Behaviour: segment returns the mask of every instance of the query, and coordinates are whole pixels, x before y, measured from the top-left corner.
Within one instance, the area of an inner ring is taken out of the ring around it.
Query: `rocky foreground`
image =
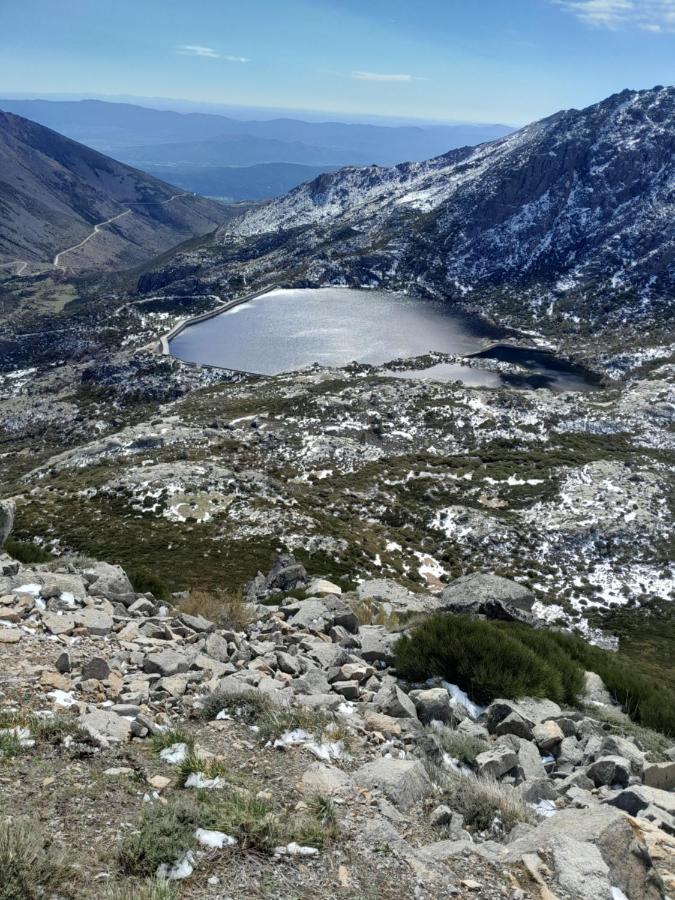
[[[25,816],[41,823],[48,855],[64,848],[68,875],[44,893],[32,874],[24,891],[0,893],[4,897],[183,897],[442,897],[655,900],[675,892],[675,750],[664,737],[637,727],[616,708],[597,675],[587,674],[586,696],[577,708],[567,710],[548,700],[496,701],[482,710],[455,686],[439,682],[413,686],[397,680],[392,649],[399,634],[388,629],[397,614],[446,610],[519,619],[533,615],[523,586],[495,576],[471,575],[449,585],[442,595],[412,594],[390,580],[365,581],[351,594],[325,578],[311,578],[293,558],[284,557],[248,585],[246,601],[237,609],[238,625],[214,622],[197,613],[159,602],[151,593],[136,593],[121,567],[75,558],[28,567],[5,555],[0,555],[0,649],[3,661],[0,688],[0,770],[4,814],[17,829]],[[383,624],[364,624],[363,608],[376,609]],[[9,865],[0,848],[0,872]]]

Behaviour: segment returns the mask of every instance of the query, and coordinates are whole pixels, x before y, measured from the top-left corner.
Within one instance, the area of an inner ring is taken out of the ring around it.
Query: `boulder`
[[[617,706],[616,702],[610,694],[600,676],[593,672],[588,671],[584,673],[585,683],[584,692],[582,698],[583,702],[589,705],[610,706]]]
[[[573,835],[561,835],[552,848],[553,863],[557,882],[566,894],[576,900],[598,900],[598,898],[610,898],[611,892],[610,870],[598,848],[591,842],[577,840]]]
[[[265,583],[266,590],[278,590],[285,593],[305,584],[307,580],[307,573],[304,567],[300,564],[290,555],[284,554],[279,557],[268,574]]]
[[[401,733],[401,724],[397,718],[370,710],[366,712],[364,719],[364,725],[367,731],[378,732],[385,737],[398,737]]]
[[[518,764],[518,755],[508,747],[501,745],[497,745],[491,750],[478,754],[476,758],[476,765],[478,773],[483,776],[492,777],[498,779],[515,768]]]
[[[110,600],[115,600],[121,597],[130,598],[133,603],[136,598],[131,584],[124,570],[119,566],[98,561],[94,566],[86,570],[84,574],[89,580],[89,591],[92,595],[105,597]]]
[[[645,765],[643,776],[644,785],[665,791],[675,791],[675,762],[666,762]]]
[[[378,711],[395,718],[417,718],[415,703],[396,685],[384,686],[375,697],[373,702]]]
[[[671,815],[675,815],[675,793],[643,785],[635,785],[626,788],[617,795],[605,801],[608,805],[627,812],[631,816],[638,817],[643,810],[650,805],[656,806]]]
[[[225,663],[229,661],[229,652],[227,640],[221,635],[217,633],[212,633],[207,636],[204,650],[206,655],[220,662]]]
[[[632,774],[640,775],[644,769],[645,755],[631,740],[615,735],[607,735],[602,740],[598,754],[600,756],[620,756],[630,761]]]
[[[435,721],[448,722],[453,719],[453,712],[448,691],[443,688],[432,688],[428,689],[411,691],[409,696],[414,704],[418,718],[425,724]]]
[[[339,769],[318,762],[311,765],[302,775],[301,784],[302,791],[306,794],[316,794],[327,796],[352,793],[354,788],[351,776]]]
[[[215,628],[215,624],[204,617],[197,615],[189,615],[183,612],[180,616],[180,620],[191,630],[198,633],[205,633],[212,632]]]
[[[96,709],[91,712],[87,713],[80,717],[80,725],[100,747],[107,748],[112,744],[125,742],[131,737],[131,723],[129,719],[118,715],[114,712],[102,709]]]
[[[314,596],[331,595],[338,595],[342,594],[342,588],[325,579],[317,578],[313,578],[307,586],[307,593]]]
[[[109,677],[111,671],[110,667],[105,659],[101,657],[92,657],[82,664],[81,672],[83,680],[93,679],[102,681]]]
[[[186,656],[172,649],[166,649],[158,653],[152,654],[146,657],[143,664],[143,671],[148,674],[152,674],[156,673],[162,676],[170,676],[180,673],[187,672],[190,666],[190,662]]]
[[[408,808],[420,800],[430,792],[432,787],[422,761],[381,758],[369,762],[352,774],[356,785],[371,791],[380,791],[397,807]]]
[[[326,633],[334,626],[339,625],[354,633],[358,632],[358,619],[349,606],[339,597],[330,595],[320,598],[312,598],[291,604],[286,609],[291,616],[288,621],[291,626]]]
[[[459,578],[450,583],[441,594],[441,609],[459,614],[483,615],[489,618],[525,622],[531,625],[537,620],[531,611],[535,598],[531,591],[518,583],[492,574],[473,573]]]
[[[113,629],[113,619],[111,615],[103,610],[90,607],[86,607],[74,613],[74,620],[77,625],[84,627],[90,635],[103,636],[110,634]]]
[[[367,662],[374,663],[380,661],[390,665],[394,662],[393,647],[400,635],[389,632],[382,626],[362,626],[359,630],[359,636],[361,645],[360,650],[354,651]]]
[[[533,739],[533,733],[531,724],[517,712],[512,712],[504,718],[499,723],[492,732],[497,735],[501,735],[512,734],[529,742]]]
[[[0,548],[2,547],[13,530],[15,511],[15,504],[13,500],[8,499],[0,501]]]
[[[598,849],[611,874],[611,884],[621,890],[631,900],[662,900],[660,881],[645,845],[638,839],[628,819],[622,812],[609,806],[600,805],[589,809],[565,809],[546,819],[535,828],[519,836],[499,852],[502,860],[520,861],[523,855],[547,850],[552,853],[561,840],[572,837],[577,841],[592,844]]]
[[[630,762],[624,758],[617,756],[605,756],[599,758],[586,768],[586,773],[597,788],[603,785],[611,786],[618,784],[625,787],[629,781],[631,773]]]
[[[546,752],[554,751],[556,747],[560,745],[564,737],[563,733],[557,723],[549,720],[550,721],[541,722],[534,726],[533,733],[534,740],[541,751]]]

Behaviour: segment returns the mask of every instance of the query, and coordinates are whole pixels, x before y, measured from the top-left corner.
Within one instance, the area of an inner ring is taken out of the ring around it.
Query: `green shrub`
[[[478,702],[487,704],[498,697],[513,699],[524,696],[546,697],[557,702],[571,705],[578,704],[584,688],[584,670],[592,671],[598,674],[621,707],[636,723],[667,735],[675,735],[675,692],[663,679],[638,671],[630,657],[592,646],[579,636],[566,632],[544,629],[533,629],[520,623],[488,621],[453,615],[438,614],[427,619],[398,641],[395,648],[397,669],[402,676],[414,681],[440,676],[456,683]]]
[[[197,806],[184,802],[176,802],[166,805],[149,805],[144,808],[137,829],[127,835],[122,839],[118,848],[118,863],[123,874],[147,878],[154,876],[159,866],[164,863],[173,864],[184,852],[194,848],[196,841],[194,833],[199,824]]]
[[[170,600],[170,589],[164,580],[154,572],[147,569],[132,569],[127,571],[128,576],[135,592],[140,593],[151,593],[156,599],[166,601]]]
[[[19,540],[10,535],[6,540],[3,546],[3,550],[20,563],[27,565],[48,562],[54,560],[54,556],[42,548],[32,542]]]
[[[46,842],[42,836],[35,822],[23,820],[6,820],[0,822],[0,900],[36,900],[55,892],[62,896],[72,896],[67,887],[73,873],[65,863],[62,853]]]
[[[675,736],[675,692],[662,679],[637,671],[632,660],[619,653],[613,653],[591,645],[578,636],[552,631],[551,635],[567,654],[585,669],[598,673],[609,691],[625,712],[637,723],[667,735]]]
[[[402,677],[415,681],[423,681],[430,677],[440,676],[457,684],[479,703],[488,703],[499,697],[514,699],[522,696],[547,697],[555,701],[564,701],[565,691],[560,673],[517,637],[495,623],[454,615],[437,615],[429,618],[416,627],[409,636],[404,635],[395,646],[397,668]]]

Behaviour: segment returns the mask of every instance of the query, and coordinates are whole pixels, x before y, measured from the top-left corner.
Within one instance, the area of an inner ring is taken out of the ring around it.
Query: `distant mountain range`
[[[224,180],[220,183],[218,173],[210,172],[210,184],[215,184],[212,195],[229,196],[225,186],[242,177],[236,196],[252,198],[271,195],[261,193],[268,172],[225,172],[223,168],[282,163],[327,168],[349,165],[389,165],[411,160],[422,160],[461,146],[474,145],[508,134],[513,130],[503,125],[465,125],[391,126],[326,122],[309,122],[288,118],[259,121],[245,121],[208,113],[182,113],[98,100],[60,101],[0,99],[0,109],[28,118],[126,163],[155,172],[158,166],[170,166],[164,177],[191,190],[199,190],[196,168],[218,168]],[[299,180],[290,185],[285,179],[281,191],[301,182],[304,174],[315,176],[315,172],[297,173]],[[245,194],[243,184],[249,185]]]
[[[223,205],[189,194],[77,143],[47,128],[18,116],[0,112],[0,264],[16,263],[17,268],[52,266],[71,269],[125,267],[147,259],[194,236],[210,232],[227,219],[229,211]]]
[[[248,282],[287,275],[310,284],[342,283],[407,288],[454,300],[521,321],[528,316],[583,329],[595,319],[607,322],[672,316],[675,284],[675,88],[657,88],[646,91],[625,91],[586,109],[563,111],[483,146],[456,150],[426,162],[414,162],[392,167],[348,168],[322,175],[279,199],[252,210],[221,231],[221,249],[200,254],[200,277],[221,280],[229,278],[234,260],[247,260],[242,270]]]

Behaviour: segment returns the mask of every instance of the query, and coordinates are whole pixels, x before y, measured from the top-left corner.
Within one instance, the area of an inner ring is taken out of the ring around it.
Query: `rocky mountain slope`
[[[222,230],[223,244],[238,238],[253,261],[249,270],[263,272],[267,253],[267,267],[278,270],[281,261],[272,254],[277,247],[286,269],[314,284],[334,282],[396,286],[441,295],[449,300],[485,307],[499,315],[576,323],[580,320],[615,321],[672,317],[672,294],[675,281],[675,88],[657,88],[647,91],[625,91],[584,110],[566,110],[510,135],[477,148],[464,148],[425,162],[382,168],[345,169],[317,178]]]
[[[191,237],[211,231],[227,218],[227,210],[218,204],[184,192],[78,144],[48,129],[20,117],[0,112],[0,263],[20,266],[31,271],[47,267],[82,269],[123,267],[145,260]]]
[[[453,584],[440,598],[411,594],[392,581],[363,582],[356,597],[325,578],[312,578],[292,557],[279,558],[268,574],[255,577],[235,624],[218,611],[216,620],[136,591],[120,567],[75,557],[47,565],[25,566],[0,552],[0,644],[6,663],[0,683],[0,771],[3,780],[0,867],[6,897],[33,897],[48,888],[60,897],[162,898],[275,897],[361,898],[444,897],[522,900],[662,900],[673,889],[675,750],[662,735],[632,726],[594,673],[587,673],[584,694],[576,708],[564,708],[547,699],[497,700],[482,709],[457,687],[440,681],[415,687],[400,680],[393,666],[397,634],[384,626],[359,623],[358,602],[403,613],[457,608]],[[516,613],[528,593],[507,580],[477,576],[458,593],[492,598],[502,616]],[[42,827],[26,832],[27,817],[39,818]]]

